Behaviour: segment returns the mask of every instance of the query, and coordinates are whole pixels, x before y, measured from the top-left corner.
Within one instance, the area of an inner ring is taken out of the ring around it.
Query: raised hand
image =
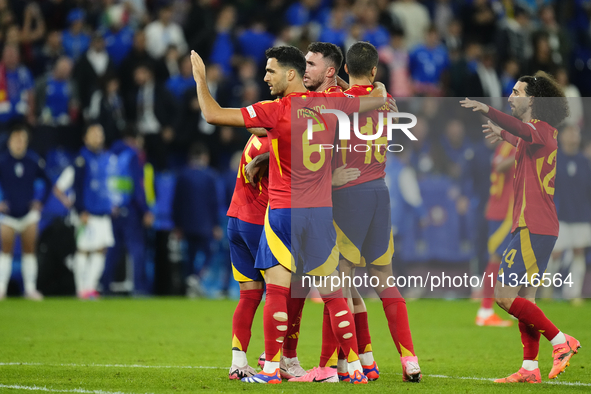
[[[490,140],[489,141],[492,143],[496,143],[498,141],[503,141],[503,137],[502,139],[501,134],[502,129],[498,126],[489,120],[486,124],[482,125],[483,127],[483,133],[487,134],[486,135],[485,138]]]
[[[201,57],[193,49],[190,56],[192,67],[193,76],[196,83],[204,83],[206,80],[206,76],[205,65]]]
[[[460,101],[461,106],[465,108],[472,109],[474,113],[475,112],[480,112],[484,114],[488,113],[489,109],[488,105],[478,101],[465,98],[465,99]]]

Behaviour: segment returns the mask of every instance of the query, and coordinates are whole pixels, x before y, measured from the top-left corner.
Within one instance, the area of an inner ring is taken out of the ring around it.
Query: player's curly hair
[[[267,59],[275,58],[279,64],[283,67],[293,68],[298,74],[302,79],[306,69],[306,61],[304,53],[299,49],[293,46],[278,46],[267,49],[265,53]]]
[[[308,52],[316,53],[320,53],[326,59],[331,62],[337,73],[338,73],[341,67],[343,60],[343,55],[341,49],[336,45],[331,43],[325,42],[313,42],[307,46]]]
[[[558,127],[566,117],[567,118],[570,114],[568,102],[561,87],[553,77],[542,71],[538,71],[532,76],[523,76],[518,80],[527,84],[525,91],[526,95],[534,98],[532,105],[532,118],[538,119],[547,123],[554,127]]]

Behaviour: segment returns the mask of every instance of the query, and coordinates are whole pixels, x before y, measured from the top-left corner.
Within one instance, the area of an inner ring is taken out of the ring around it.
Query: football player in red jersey
[[[316,104],[330,105],[327,94],[308,92],[303,85],[302,78],[305,71],[305,57],[296,47],[283,46],[269,49],[266,54],[268,58],[265,77],[272,94],[283,97],[274,101],[258,103],[242,109],[221,108],[211,95],[207,87],[204,62],[194,50],[191,57],[198,98],[206,121],[213,124],[240,127],[264,127],[270,140],[269,179],[269,206],[254,268],[264,270],[267,287],[267,298],[264,310],[264,321],[266,361],[262,373],[241,380],[251,383],[281,383],[279,364],[282,344],[286,335],[288,318],[286,302],[289,291],[292,271],[296,270],[296,263],[303,268],[304,273],[317,276],[335,276],[338,257],[336,242],[336,234],[332,225],[332,204],[330,192],[330,161],[326,160],[326,154],[318,154],[314,163],[305,144],[312,145],[305,137],[308,112],[304,113],[303,121],[291,116],[291,98],[304,98],[312,109]],[[332,328],[339,341],[339,345],[347,351],[351,382],[356,383],[367,383],[358,357],[353,318],[340,289],[335,292],[319,289],[331,314]],[[369,110],[383,105],[387,93],[381,84],[373,95],[374,99],[363,103],[353,100],[342,99],[334,107],[346,113]],[[313,136],[314,144],[330,144],[334,139],[336,127],[336,118],[327,116],[323,124],[319,124]],[[292,190],[299,194],[292,201]],[[301,132],[302,137],[291,135]]]
[[[524,352],[524,361],[520,370],[506,378],[495,380],[499,383],[516,382],[541,383],[541,378],[538,362],[539,340],[543,334],[553,345],[553,365],[548,378],[553,379],[563,372],[580,347],[580,342],[573,337],[562,333],[545,315],[535,303],[535,292],[540,284],[548,286],[553,280],[543,276],[558,234],[558,218],[553,200],[556,165],[557,141],[557,127],[569,114],[568,104],[561,89],[554,79],[544,72],[539,71],[533,76],[522,76],[514,86],[509,101],[513,116],[509,116],[483,103],[468,99],[460,101],[462,107],[471,109],[475,112],[480,112],[490,119],[484,127],[484,133],[493,142],[504,140],[517,147],[515,169],[512,238],[504,254],[495,288],[496,303],[519,320],[519,326]]]
[[[227,227],[233,274],[240,287],[240,299],[234,313],[232,325],[232,365],[229,372],[229,379],[239,379],[255,375],[256,371],[248,365],[246,354],[250,339],[253,319],[263,294],[263,278],[260,272],[254,266],[264,222],[265,213],[268,203],[268,175],[262,172],[253,183],[248,179],[245,173],[245,167],[257,157],[269,152],[268,140],[266,136],[260,136],[252,135],[242,153],[233,195],[227,214],[229,218]]]
[[[513,183],[515,164],[515,147],[507,142],[500,142],[495,149],[492,164],[490,194],[486,214],[489,230],[488,250],[489,256],[489,262],[485,271],[485,277],[490,278],[494,273],[498,272],[501,261],[501,256],[506,249],[511,239],[512,216],[513,210]],[[503,320],[493,310],[494,287],[488,278],[483,283],[484,290],[480,308],[477,313],[476,324],[480,326],[487,326],[508,327],[514,323],[509,320]]]

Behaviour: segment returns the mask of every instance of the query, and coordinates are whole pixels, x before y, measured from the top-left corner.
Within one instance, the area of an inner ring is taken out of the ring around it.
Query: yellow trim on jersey
[[[412,357],[415,355],[407,349],[400,343],[399,342],[401,357]]]
[[[333,273],[336,269],[338,265],[339,261],[339,251],[338,246],[336,242],[330,254],[325,262],[316,268],[310,271],[305,273],[305,274],[313,276],[327,276]]]
[[[526,186],[525,179],[524,181],[523,194],[521,210],[519,219],[518,223],[518,227],[526,227],[527,225],[525,219],[524,213],[526,205],[526,193],[525,195]]]
[[[361,261],[361,252],[356,246],[339,227],[333,219],[333,223],[336,231],[337,237],[337,243],[339,250],[340,254],[346,259],[352,263],[356,265],[360,265]]]
[[[250,282],[254,280],[250,278],[249,278],[238,271],[232,263],[232,270],[234,279],[238,282]]]
[[[539,273],[539,269],[537,265],[537,261],[532,247],[529,229],[523,228],[520,232],[521,253],[528,276],[528,280],[531,284],[531,279],[533,275]]]
[[[276,139],[272,139],[272,146],[273,150],[276,160],[279,169],[280,175],[281,177],[282,175],[282,169],[279,156],[278,149],[278,140]]]
[[[290,251],[283,243],[279,237],[274,232],[270,225],[268,217],[269,213],[269,209],[268,207],[265,217],[264,228],[266,239],[273,256],[277,259],[280,264],[290,271],[295,272],[296,269],[293,256]]]
[[[388,248],[384,254],[372,262],[370,263],[373,265],[380,266],[384,266],[389,265],[392,261],[392,257],[394,253],[394,247],[393,232],[391,229],[389,244]]]
[[[235,334],[232,339],[232,349],[236,349],[240,351],[244,350],[243,349],[241,343]]]
[[[509,234],[511,230],[512,226],[512,204],[509,204],[509,208],[505,218],[497,230],[489,237],[488,244],[488,251],[490,255],[494,254],[503,241]]]

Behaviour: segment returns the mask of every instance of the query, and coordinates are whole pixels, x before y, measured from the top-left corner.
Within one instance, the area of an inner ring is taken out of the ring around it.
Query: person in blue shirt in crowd
[[[175,190],[173,204],[173,221],[175,225],[175,232],[186,241],[188,258],[185,272],[189,288],[196,287],[198,293],[203,274],[210,264],[212,259],[211,244],[213,239],[220,240],[223,236],[223,231],[220,226],[219,218],[218,197],[216,190],[216,179],[215,174],[209,167],[209,151],[203,143],[195,143],[190,149],[188,166],[182,170],[178,177]],[[205,257],[204,263],[199,269],[195,269],[195,258],[200,251]]]
[[[0,131],[8,129],[9,123],[24,120],[31,124],[35,124],[34,107],[33,80],[30,71],[24,66],[20,64],[20,58],[18,46],[13,45],[6,45],[3,50],[2,55],[2,61],[0,64]]]
[[[74,258],[74,278],[78,297],[82,299],[90,299],[98,297],[97,287],[104,270],[106,249],[114,245],[114,241],[111,217],[112,207],[108,185],[108,170],[110,158],[109,153],[103,150],[104,136],[101,124],[92,124],[87,127],[84,138],[84,144],[74,162],[75,174],[73,187],[75,192],[75,207],[78,217],[78,223],[76,231],[76,237],[77,251]]]
[[[379,10],[376,5],[369,5],[364,9],[363,19],[365,23],[365,27],[362,40],[369,42],[377,48],[388,45],[390,40],[389,33],[384,26],[379,24]]]
[[[425,44],[421,44],[412,49],[410,54],[409,61],[411,75],[415,83],[415,93],[420,94],[434,96],[440,96],[442,91],[440,84],[442,78],[442,74],[449,68],[450,62],[446,48],[440,41],[439,35],[435,26],[431,26],[427,33]]]
[[[64,31],[62,37],[63,45],[66,55],[76,61],[80,56],[86,52],[90,45],[91,39],[90,35],[83,31],[85,18],[85,13],[81,8],[76,8],[69,12],[67,20],[70,25],[69,30]]]
[[[51,74],[37,82],[36,91],[36,108],[40,122],[44,125],[51,126],[63,126],[71,124],[74,120],[71,115],[77,112],[78,102],[75,85],[71,78],[73,66],[72,60],[65,56],[58,58]]]
[[[40,217],[40,212],[48,194],[52,189],[52,183],[45,171],[45,162],[34,153],[28,149],[28,129],[23,125],[16,125],[12,128],[8,141],[8,151],[0,155],[0,187],[2,191],[2,198],[0,202],[0,230],[2,250],[0,254],[0,300],[5,298],[11,274],[14,244],[16,235],[20,235],[22,248],[21,269],[24,284],[25,298],[33,300],[42,300],[43,296],[37,290],[37,275],[38,269],[35,251],[37,238],[37,227]],[[35,189],[35,184],[38,179],[44,182],[44,192],[41,197]],[[55,194],[61,194],[55,189]],[[66,200],[62,193],[61,197]]]
[[[192,74],[192,67],[189,55],[186,55],[180,58],[179,65],[179,69],[180,73],[178,75],[172,76],[167,80],[165,85],[168,90],[177,100],[181,101],[185,93],[190,89],[194,89],[195,83]]]
[[[134,30],[126,24],[125,18],[123,14],[123,6],[121,5],[110,6],[107,11],[107,15],[109,26],[105,26],[102,34],[104,39],[107,52],[115,65],[118,67],[130,51],[133,45],[134,35]]]
[[[154,222],[154,216],[149,210],[147,205],[144,184],[143,167],[138,155],[138,133],[136,128],[128,126],[124,131],[122,140],[116,141],[111,148],[111,155],[108,166],[109,179],[108,186],[113,208],[113,228],[115,243],[107,252],[105,271],[101,282],[105,293],[109,293],[109,287],[114,278],[114,272],[124,247],[133,260],[133,269],[134,295],[148,295],[151,291],[146,274],[146,258],[145,254],[146,246],[144,227],[151,227]]]
[[[263,61],[266,61],[265,51],[274,45],[275,38],[272,34],[268,32],[265,24],[260,17],[254,20],[250,28],[241,33],[238,37],[238,41],[240,49],[241,55],[245,57],[250,57],[254,59],[257,65],[261,65]]]
[[[563,252],[572,250],[572,261],[564,261],[564,266],[569,268],[563,277],[571,273],[573,286],[563,285],[563,297],[570,300],[575,304],[582,304],[582,292],[586,270],[585,249],[591,246],[591,162],[580,152],[581,138],[581,129],[577,126],[573,125],[567,127],[559,133],[559,147],[556,158],[556,179],[554,199],[556,206],[559,222],[559,233],[548,268],[546,272],[552,275],[560,271]],[[548,296],[553,288],[549,287],[545,296]]]

